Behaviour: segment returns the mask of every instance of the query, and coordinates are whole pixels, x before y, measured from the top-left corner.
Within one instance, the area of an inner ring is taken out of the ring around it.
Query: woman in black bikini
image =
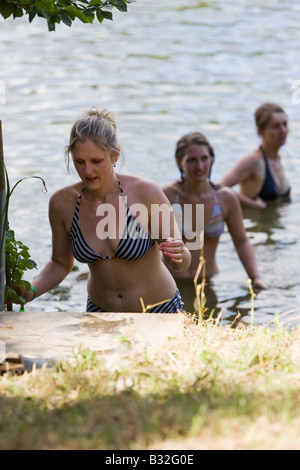
[[[240,189],[239,198],[242,206],[266,208],[266,201],[275,200],[279,198],[287,198],[290,194],[290,187],[280,161],[279,149],[285,144],[288,132],[287,116],[282,108],[275,104],[269,103],[265,103],[256,110],[255,115],[257,129],[258,133],[261,138],[261,144],[259,148],[251,152],[239,161],[236,164],[220,181],[220,184],[231,187],[239,183]]]
[[[114,168],[120,154],[120,149],[116,135],[116,124],[109,112],[92,110],[77,119],[71,131],[70,140],[66,150],[67,157],[71,156],[81,181],[55,192],[50,201],[49,216],[52,232],[52,258],[33,282],[33,291],[22,293],[27,301],[32,301],[35,296],[39,296],[58,285],[71,270],[75,259],[80,262],[89,264],[89,275],[87,285],[88,292],[87,311],[132,312],[158,312],[175,313],[183,308],[181,297],[174,280],[167,267],[171,267],[174,271],[187,269],[190,263],[190,254],[183,242],[170,205],[162,190],[154,183],[131,176],[116,174]],[[152,208],[163,207],[164,222],[169,221],[169,234],[162,235],[161,214],[155,219]]]

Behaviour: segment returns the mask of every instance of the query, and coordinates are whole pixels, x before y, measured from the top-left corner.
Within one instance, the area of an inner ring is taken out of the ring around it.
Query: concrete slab
[[[5,350],[6,357],[18,355],[22,358],[22,362],[27,364],[27,370],[33,363],[40,364],[70,358],[80,349],[89,349],[111,360],[129,350],[137,350],[162,343],[171,339],[183,337],[183,314],[131,313],[100,313],[44,312],[26,311],[24,312],[0,312],[0,340],[2,355]]]

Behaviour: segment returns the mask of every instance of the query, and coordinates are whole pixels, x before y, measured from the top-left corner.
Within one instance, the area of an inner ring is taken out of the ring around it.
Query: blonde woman
[[[104,312],[158,312],[175,313],[183,309],[182,300],[174,279],[167,266],[176,272],[183,271],[189,267],[191,256],[183,242],[170,205],[162,190],[154,183],[133,176],[117,174],[114,168],[119,158],[120,148],[116,133],[116,124],[110,112],[92,110],[79,117],[72,128],[66,153],[72,160],[79,177],[79,182],[55,192],[50,201],[49,214],[53,240],[52,258],[33,282],[33,290],[25,294],[28,302],[58,285],[68,274],[71,270],[75,259],[88,265],[89,273],[87,284],[88,296],[86,310]],[[162,214],[156,209],[164,207],[164,217],[169,223],[168,233],[164,235],[161,227]]]

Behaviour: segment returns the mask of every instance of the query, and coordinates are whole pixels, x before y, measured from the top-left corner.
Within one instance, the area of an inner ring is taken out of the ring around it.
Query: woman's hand
[[[182,240],[170,237],[165,241],[161,243],[160,242],[159,248],[162,252],[165,257],[169,259],[172,263],[178,264],[182,264],[185,252],[185,246]]]
[[[7,305],[14,304],[18,304],[23,305],[28,302],[32,301],[36,295],[36,294],[35,290],[31,289],[29,290],[25,287],[19,287],[15,285],[11,285],[13,286],[5,286],[5,298],[6,296],[5,302]]]
[[[267,206],[266,202],[262,199],[260,197],[252,198],[249,197],[239,193],[237,193],[238,198],[241,205],[245,208],[245,207],[261,209],[265,209]]]
[[[36,296],[36,290],[35,292],[32,288],[29,292],[27,289],[24,289],[21,295],[25,298],[26,302],[27,303],[32,301]]]
[[[260,279],[258,275],[254,276],[255,277],[250,278],[252,283],[253,288],[257,289],[258,290],[266,290],[267,288]]]
[[[257,198],[253,199],[253,205],[252,207],[260,208],[261,209],[265,209],[267,206],[266,202],[262,199],[259,197],[255,197]]]

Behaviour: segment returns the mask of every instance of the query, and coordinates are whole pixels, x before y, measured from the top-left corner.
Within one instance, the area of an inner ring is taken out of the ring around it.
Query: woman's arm
[[[243,182],[249,178],[250,178],[254,171],[256,164],[256,160],[255,155],[251,154],[246,156],[236,163],[233,168],[229,171],[221,178],[220,183],[222,186],[232,187]],[[260,197],[252,198],[240,193],[237,193],[238,198],[241,205],[245,207],[262,208],[266,208],[266,204]]]
[[[239,244],[235,246],[239,257],[248,275],[252,282],[253,286],[259,289],[266,289],[265,285],[261,281],[258,272],[255,259],[254,251],[248,239],[243,243]]]
[[[162,189],[156,185],[152,184],[149,190],[148,212],[150,213],[149,225],[151,232],[151,237],[154,236],[157,240],[160,249],[163,255],[165,264],[171,269],[175,271],[183,271],[187,270],[191,262],[191,254],[184,243],[171,206],[171,203]]]
[[[226,206],[226,222],[235,247],[240,260],[253,284],[253,286],[260,289],[264,289],[265,287],[261,281],[259,276],[253,248],[250,243],[244,227],[242,213],[239,201],[236,194],[232,190],[223,188],[223,198],[224,206]]]
[[[255,164],[255,160],[251,154],[244,157],[240,160],[236,162],[232,169],[227,172],[220,180],[220,184],[224,186],[231,187],[241,183],[246,180],[250,177],[253,171]]]
[[[51,259],[42,270],[32,283],[32,285],[36,290],[36,294],[32,291],[26,292],[24,296],[27,302],[33,300],[33,298],[40,296],[60,284],[69,273],[73,267],[74,259],[72,252],[69,234],[65,226],[62,215],[63,209],[58,197],[55,195],[50,199],[49,210],[49,219],[52,232],[52,254]]]
[[[263,209],[267,207],[267,205],[262,199],[258,197],[254,198],[251,198],[240,193],[237,193],[237,196],[241,205],[244,207],[260,208]]]

